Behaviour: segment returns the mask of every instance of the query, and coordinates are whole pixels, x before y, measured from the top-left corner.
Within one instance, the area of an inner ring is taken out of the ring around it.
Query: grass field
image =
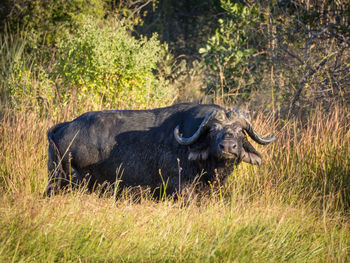
[[[182,199],[176,202],[171,200],[155,201],[145,196],[138,202],[133,202],[132,196],[126,194],[116,201],[111,197],[100,197],[80,191],[42,199],[42,193],[47,182],[47,149],[46,130],[57,121],[30,112],[22,113],[5,111],[1,120],[0,131],[0,262],[7,262],[350,262],[350,116],[347,110],[341,107],[334,107],[332,112],[326,114],[319,112],[311,113],[308,123],[295,120],[286,122],[278,121],[274,122],[267,116],[258,115],[253,124],[261,134],[269,133],[273,127],[278,139],[271,145],[264,147],[256,146],[263,156],[263,164],[257,168],[243,163],[233,174],[224,187],[188,204]]]

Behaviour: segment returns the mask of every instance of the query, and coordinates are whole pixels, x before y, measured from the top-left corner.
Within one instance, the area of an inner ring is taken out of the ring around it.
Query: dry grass
[[[350,243],[349,215],[350,195],[350,150],[349,113],[341,107],[335,107],[333,112],[328,114],[314,113],[307,124],[296,121],[275,124],[278,140],[270,146],[257,147],[263,154],[264,162],[261,168],[243,164],[238,168],[223,189],[207,196],[198,202],[183,205],[183,200],[176,202],[169,200],[158,202],[145,198],[139,203],[133,202],[131,197],[125,196],[115,202],[112,198],[77,192],[44,199],[40,198],[47,181],[47,149],[46,130],[55,122],[48,118],[39,118],[37,114],[29,112],[22,113],[6,111],[1,121],[0,136],[0,261],[5,262],[169,262],[343,262],[349,261]],[[266,132],[271,121],[258,114],[255,125],[260,133]]]

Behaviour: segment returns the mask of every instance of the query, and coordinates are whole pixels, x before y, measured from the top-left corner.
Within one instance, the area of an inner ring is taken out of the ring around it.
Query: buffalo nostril
[[[231,141],[223,140],[225,141],[220,142],[218,146],[219,150],[223,151],[230,152],[234,151],[237,147],[237,144]]]

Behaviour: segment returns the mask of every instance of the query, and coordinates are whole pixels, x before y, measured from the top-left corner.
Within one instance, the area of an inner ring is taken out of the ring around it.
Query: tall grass
[[[221,201],[214,197],[198,206],[193,204],[183,207],[171,202],[161,202],[145,201],[140,204],[132,203],[128,200],[120,200],[115,204],[112,199],[98,198],[94,195],[75,194],[68,196],[58,196],[52,199],[38,200],[32,197],[19,195],[9,199],[1,197],[1,225],[0,260],[7,262],[11,261],[18,262],[51,262],[55,261],[84,262],[198,262],[229,261],[246,262],[308,262],[331,261],[347,262],[350,239],[348,226],[338,217],[320,218],[317,213],[306,209],[256,203],[243,204],[238,202],[233,203]]]
[[[7,98],[10,92],[9,86],[15,81],[16,77],[16,73],[26,64],[30,62],[28,57],[23,57],[23,52],[25,48],[25,44],[26,42],[24,34],[19,33],[11,34],[5,30],[5,34],[0,34],[0,106],[0,110],[7,102]]]
[[[323,209],[329,209],[346,213],[350,207],[350,125],[350,115],[346,109],[335,106],[332,112],[326,114],[320,111],[311,114],[308,121],[297,119],[280,126],[277,130],[277,141],[267,148],[259,147],[263,153],[265,164],[258,169],[247,165],[240,166],[234,173],[232,184],[236,192],[249,192],[252,196],[256,195],[260,198],[263,194],[269,200],[274,198],[293,205],[307,201]],[[256,126],[266,132],[269,128],[265,125],[271,121],[264,121],[261,114],[257,120]]]
[[[146,197],[136,204],[129,194],[116,201],[112,198],[83,193],[79,191],[46,199],[41,198],[47,179],[47,150],[46,131],[56,120],[41,118],[34,112],[19,113],[6,110],[1,120],[0,135],[0,262],[7,262],[97,262],[253,262],[348,262],[350,257],[349,203],[350,181],[349,113],[343,107],[335,107],[332,113],[314,112],[307,123],[294,120],[283,125],[276,123],[277,141],[269,146],[257,147],[263,156],[263,165],[259,167],[243,164],[237,168],[223,189],[203,197],[198,201],[183,205],[185,200],[156,202]],[[254,124],[260,133],[268,132],[272,121],[259,114]],[[68,113],[68,119],[73,117]]]

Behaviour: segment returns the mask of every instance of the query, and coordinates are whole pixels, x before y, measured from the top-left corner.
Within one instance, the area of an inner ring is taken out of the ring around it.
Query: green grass
[[[222,261],[257,262],[279,262],[346,261],[349,245],[348,227],[338,218],[326,219],[316,213],[301,208],[255,203],[244,204],[225,202],[218,200],[207,200],[204,205],[191,205],[183,207],[171,202],[159,202],[147,201],[137,204],[125,200],[115,203],[110,199],[98,198],[94,195],[59,196],[48,200],[39,200],[35,198],[21,196],[1,198],[1,260],[5,262],[34,261],[50,262],[55,261],[114,261],[137,262],[145,261],[172,262],[203,262]],[[10,210],[8,204],[12,203]]]
[[[200,205],[181,206],[175,203],[147,201],[137,204],[124,199],[115,203],[112,199],[98,198],[94,195],[83,195],[77,194],[69,196],[58,196],[52,199],[40,200],[31,196],[3,196],[1,202],[1,246],[0,260],[4,262],[28,262],[37,261],[41,262],[66,261],[77,262],[81,261],[134,262],[150,261],[165,262],[214,262],[218,261],[233,262],[305,262],[333,261],[347,262],[350,240],[348,225],[339,217],[318,214],[310,209],[296,208],[274,204],[225,202],[213,198]]]
[[[350,176],[349,115],[345,109],[338,107],[330,114],[313,113],[308,124],[294,121],[282,125],[276,124],[277,141],[269,146],[256,146],[263,154],[263,164],[259,167],[243,164],[236,170],[223,188],[185,205],[183,200],[176,202],[170,200],[154,201],[144,196],[140,202],[133,202],[132,196],[126,195],[115,202],[112,197],[99,197],[95,194],[86,194],[80,191],[45,199],[41,198],[47,179],[47,150],[46,131],[55,121],[43,118],[32,112],[21,113],[6,111],[1,121],[0,134],[0,262],[348,262],[350,258],[350,231],[349,210]],[[272,121],[259,115],[254,124],[260,134],[269,133]]]

